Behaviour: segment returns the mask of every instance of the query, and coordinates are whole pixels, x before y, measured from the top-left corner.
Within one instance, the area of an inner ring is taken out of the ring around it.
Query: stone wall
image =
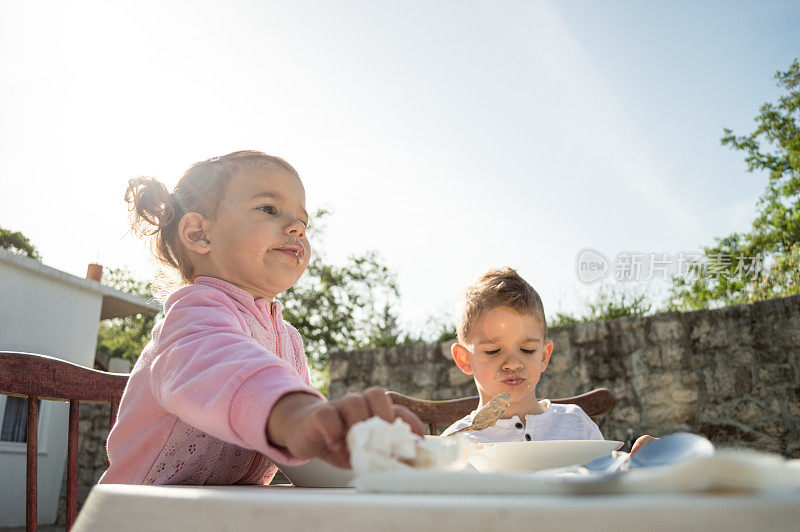
[[[539,397],[569,396],[606,386],[616,395],[615,409],[598,423],[607,439],[625,440],[631,428],[635,434],[664,434],[677,431],[689,431],[703,434],[720,446],[750,447],[800,458],[800,295],[758,303],[685,313],[667,313],[641,318],[628,318],[549,329],[548,334],[555,346],[550,365],[538,385]],[[339,397],[350,391],[378,385],[418,398],[445,399],[477,394],[471,379],[460,372],[450,358],[449,343],[416,345],[334,354],[330,362],[331,398]]]

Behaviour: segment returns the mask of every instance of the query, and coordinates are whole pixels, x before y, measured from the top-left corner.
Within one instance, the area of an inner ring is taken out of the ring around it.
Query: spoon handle
[[[451,433],[446,435],[445,437],[448,437],[461,432],[468,430],[474,430],[474,429],[471,424],[469,426],[459,429]]]

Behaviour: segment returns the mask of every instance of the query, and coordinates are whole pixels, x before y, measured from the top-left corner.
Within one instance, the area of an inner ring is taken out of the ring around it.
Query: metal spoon
[[[561,477],[557,481],[572,493],[578,494],[617,493],[621,488],[621,482],[627,470],[661,466],[696,458],[714,455],[714,445],[703,436],[689,433],[675,433],[653,440],[643,447],[632,457],[626,453],[609,454],[577,467],[574,472],[578,475]]]
[[[468,426],[446,435],[451,436],[460,432],[468,430],[473,431],[479,431],[487,428],[493,426],[509,406],[511,397],[509,393],[501,393],[493,398],[477,411],[473,418],[472,423]]]
[[[714,454],[714,446],[709,440],[700,435],[682,432],[667,435],[652,441],[644,446],[634,455],[623,453],[605,455],[582,466],[591,472],[602,476],[615,474],[631,469],[661,466],[699,457],[710,456]]]
[[[667,435],[646,444],[634,455],[630,459],[630,469],[661,466],[696,458],[705,457],[714,455],[714,446],[709,440],[702,436],[697,434],[681,432]]]

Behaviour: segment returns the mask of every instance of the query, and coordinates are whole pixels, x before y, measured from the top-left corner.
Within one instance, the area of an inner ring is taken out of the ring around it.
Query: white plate
[[[352,470],[347,470],[335,467],[322,460],[312,458],[305,464],[295,466],[279,465],[280,469],[284,474],[295,486],[304,487],[329,488],[352,487],[355,476]]]
[[[507,442],[473,444],[473,455],[470,461],[475,468],[482,472],[505,471],[536,470],[582,464],[600,457],[620,448],[624,442],[608,440],[553,440],[549,441]]]
[[[577,468],[553,469],[533,472],[523,471],[483,473],[472,470],[450,471],[420,470],[416,469],[370,473],[355,480],[357,490],[367,492],[410,493],[471,494],[489,495],[512,494],[526,495],[553,494],[573,495],[632,493],[630,494],[697,492],[715,493],[751,491],[779,494],[800,490],[800,460],[787,460],[779,455],[739,449],[718,451],[715,455],[691,459],[664,466],[634,469],[612,479],[603,479]]]
[[[473,444],[473,455],[470,462],[480,472],[536,470],[582,464],[609,453],[622,446],[623,442],[606,440],[555,440],[551,441],[516,442],[504,442],[485,444]],[[338,468],[318,459],[312,459],[305,464],[296,466],[278,465],[282,472],[295,486],[324,488],[353,487],[355,475],[353,471]]]

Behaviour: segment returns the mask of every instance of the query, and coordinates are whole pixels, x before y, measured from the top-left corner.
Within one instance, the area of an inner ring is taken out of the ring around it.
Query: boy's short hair
[[[457,334],[460,342],[467,342],[472,327],[481,314],[489,310],[502,306],[509,307],[523,314],[531,314],[541,319],[543,330],[543,336],[546,336],[547,328],[544,308],[541,298],[534,288],[528,283],[513,269],[508,267],[486,271],[471,285],[464,292],[458,313]]]

